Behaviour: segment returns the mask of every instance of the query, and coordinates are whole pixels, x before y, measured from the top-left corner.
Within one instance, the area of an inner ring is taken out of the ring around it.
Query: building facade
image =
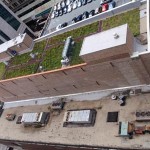
[[[31,36],[34,37],[34,33],[28,28],[26,24],[21,21],[7,6],[4,6],[6,5],[2,2],[0,2],[0,23],[1,21],[0,28],[0,44],[1,44],[14,38],[20,33],[21,34],[26,32],[27,33]]]
[[[21,21],[22,21],[38,36],[40,35],[40,31],[42,30],[44,26],[48,16],[51,10],[53,5],[58,2],[61,0],[58,0],[25,0],[14,0],[16,1],[8,0],[3,0],[3,2],[9,9],[15,13],[15,15],[19,17]],[[40,24],[38,24],[39,22],[40,20]]]
[[[50,7],[53,3],[53,1],[47,0],[19,0],[11,1],[13,0],[3,0],[3,1],[5,4],[6,5],[20,18],[21,18],[22,21],[26,22],[26,23],[30,21],[36,17],[41,17],[46,14],[48,15],[51,9]]]

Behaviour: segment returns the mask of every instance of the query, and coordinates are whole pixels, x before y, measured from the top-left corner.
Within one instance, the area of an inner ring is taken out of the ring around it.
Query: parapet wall
[[[0,84],[0,100],[7,101],[25,100],[26,99],[53,96],[69,94],[86,92],[91,91],[108,89],[122,87],[126,86],[130,86],[146,84],[150,84],[150,54],[146,54],[134,59],[128,57],[120,59],[115,60],[110,62],[98,63],[90,65],[84,64],[79,65],[62,69],[40,73],[34,75],[30,75],[1,81]]]

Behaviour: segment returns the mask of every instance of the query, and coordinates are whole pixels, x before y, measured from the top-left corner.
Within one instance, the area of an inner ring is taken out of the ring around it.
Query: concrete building
[[[19,35],[17,34],[27,33],[32,37],[34,37],[34,33],[28,28],[26,24],[21,21],[3,2],[0,2],[0,23],[1,21],[0,26],[0,44],[1,44],[14,38],[17,36]]]
[[[46,0],[17,0],[13,1],[3,0],[4,3],[17,15],[20,19],[26,23],[30,21],[35,19],[36,18],[42,18],[43,15],[48,15],[51,9],[51,6],[54,5],[54,1]]]
[[[30,4],[34,2],[36,0],[14,0],[16,1],[12,0],[3,0],[4,3],[14,12],[16,12],[21,9]]]
[[[32,50],[33,48],[34,43],[33,40],[28,34],[24,33],[25,34],[21,34],[15,38],[4,43],[0,45],[0,62],[6,62],[8,61],[13,57],[17,55],[23,54],[28,52]]]
[[[92,63],[109,61],[113,60],[117,58],[121,55],[131,56],[134,49],[134,44],[137,44],[135,43],[134,42],[134,38],[128,27],[128,25],[126,24],[103,32],[89,36],[85,38],[84,39],[80,53],[80,57],[87,63]]]
[[[127,24],[121,26],[96,34],[90,36],[85,38],[82,46],[80,56],[84,59],[86,63],[78,65],[40,73],[33,75],[29,75],[11,79],[5,80],[0,81],[0,96],[1,100],[6,101],[13,101],[34,98],[50,96],[62,95],[78,93],[99,90],[139,85],[147,84],[148,86],[150,83],[150,76],[149,72],[150,68],[149,66],[150,60],[150,54],[147,50],[147,45],[140,45],[132,35],[127,25]]]
[[[26,24],[38,37],[40,34],[40,32],[43,28],[46,22],[48,16],[51,10],[53,5],[60,1],[61,0],[17,0],[13,1],[9,0],[3,0],[3,1],[7,7],[12,10],[15,14],[17,16]]]
[[[150,109],[149,99],[150,93],[144,94],[139,93],[136,95],[130,95],[126,100],[126,105],[122,107],[119,105],[117,100],[112,100],[111,96],[103,97],[102,99],[98,98],[94,101],[92,99],[86,102],[84,98],[82,102],[77,95],[72,96],[72,99],[65,99],[66,103],[63,109],[59,112],[50,109],[52,105],[49,100],[46,105],[41,105],[38,103],[31,106],[20,105],[20,107],[5,108],[3,113],[0,119],[1,126],[0,131],[0,143],[13,147],[13,146],[17,146],[27,150],[55,150],[59,149],[66,150],[92,150],[90,149],[99,150],[149,150],[150,146],[149,142],[150,134],[147,133],[143,134],[134,134],[132,140],[127,136],[123,137],[119,135],[119,122],[132,122],[138,127],[150,124],[147,121],[139,122],[136,121],[136,112],[139,110],[144,111]],[[63,119],[65,115],[68,110],[82,110],[84,109],[93,109],[97,112],[94,125],[89,127],[88,126],[64,127],[63,124]],[[23,124],[16,124],[18,117],[27,112],[50,112],[50,119],[45,127],[38,128],[30,127],[24,127]],[[117,119],[113,122],[108,122],[108,114],[113,112],[117,112]],[[6,120],[7,114],[15,114],[16,116],[15,120],[11,121]],[[92,93],[87,95],[83,95],[86,97],[91,97]]]
[[[102,90],[123,87],[129,86],[144,85],[142,84],[150,85],[150,69],[149,65],[150,61],[150,54],[146,43],[142,44],[142,38],[139,40],[133,37],[131,31],[126,24],[121,26],[113,28],[103,32],[89,36],[85,38],[83,43],[80,55],[85,61],[86,63],[81,64],[64,68],[29,75],[0,81],[0,99],[4,101],[10,101],[25,100],[30,98],[34,98],[52,96],[71,94],[98,90]],[[142,12],[140,20],[140,34],[141,38],[144,34],[147,38],[147,28],[143,28],[143,24],[146,24],[146,13],[144,13],[146,8],[146,4],[142,5]]]

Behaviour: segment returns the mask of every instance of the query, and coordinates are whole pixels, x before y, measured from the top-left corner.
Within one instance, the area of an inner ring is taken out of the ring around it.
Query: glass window
[[[17,7],[18,5],[18,3],[13,3],[12,5],[13,7]]]
[[[24,32],[25,33],[26,33],[31,37],[34,39],[36,37],[26,28]]]
[[[6,10],[0,3],[0,17],[1,17],[11,26],[17,31],[21,23],[12,15],[11,14],[8,10],[7,12],[7,8]]]
[[[4,32],[0,30],[0,36],[4,38],[5,40],[9,41],[10,39]]]
[[[4,43],[0,38],[0,44]]]

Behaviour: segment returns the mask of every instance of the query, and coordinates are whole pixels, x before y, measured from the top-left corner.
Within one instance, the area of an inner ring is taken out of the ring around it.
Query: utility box
[[[40,127],[45,126],[48,122],[50,115],[50,113],[48,112],[41,112],[37,113],[23,113],[22,117],[21,122],[25,127],[28,126]]]
[[[89,109],[85,110],[69,110],[66,112],[65,113],[63,121],[63,126],[65,127],[70,125],[71,126],[93,126],[95,122],[96,116],[96,110],[92,109]]]
[[[118,131],[119,136],[123,137],[127,137],[132,138],[135,126],[133,123],[127,122],[119,122],[119,133]]]
[[[80,57],[87,63],[98,62],[102,62],[111,61],[115,59],[118,59],[126,57],[131,55],[133,51],[134,47],[133,49],[134,38],[132,34],[129,29],[127,24],[120,26],[108,30],[89,36],[85,38],[84,39],[80,53]]]

